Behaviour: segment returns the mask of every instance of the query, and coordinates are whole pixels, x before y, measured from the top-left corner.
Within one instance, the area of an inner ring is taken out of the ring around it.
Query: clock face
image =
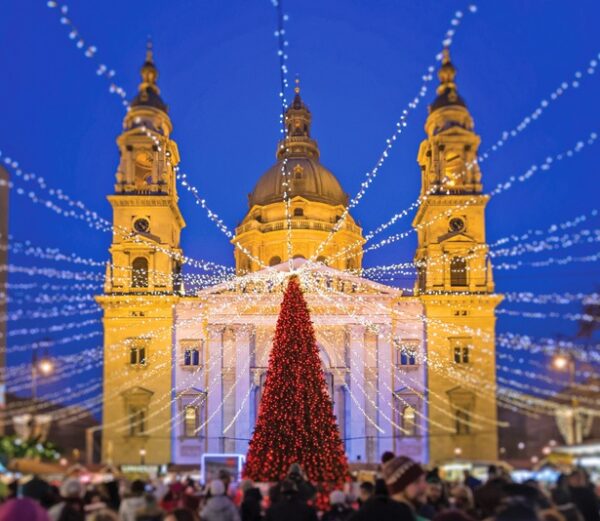
[[[149,231],[150,225],[148,220],[144,218],[140,218],[135,220],[134,225],[134,229],[138,232],[142,233],[146,233]]]
[[[459,218],[452,218],[449,222],[449,228],[451,232],[459,232],[463,230],[464,230],[465,226],[463,219]]]

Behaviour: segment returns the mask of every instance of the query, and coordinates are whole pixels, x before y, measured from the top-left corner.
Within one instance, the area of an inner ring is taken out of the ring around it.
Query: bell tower
[[[417,159],[422,175],[421,204],[413,223],[419,237],[415,258],[417,273],[415,292],[423,303],[426,315],[430,424],[430,461],[434,463],[460,456],[470,459],[497,459],[497,450],[495,344],[495,309],[502,297],[494,293],[494,282],[485,234],[485,208],[489,197],[482,192],[481,174],[476,157],[481,138],[475,133],[473,119],[455,84],[456,70],[450,59],[449,52],[446,48],[438,75],[440,82],[425,125],[427,136],[420,146]],[[477,382],[483,382],[486,389],[478,388]]]
[[[154,63],[152,48],[149,42],[144,64],[141,69],[141,81],[138,94],[132,101],[123,122],[123,130],[117,139],[120,157],[114,191],[108,198],[113,210],[113,236],[110,251],[111,262],[107,266],[103,296],[96,297],[104,312],[104,351],[103,460],[115,463],[139,463],[141,453],[146,463],[159,464],[170,462],[170,411],[172,352],[172,328],[174,324],[174,305],[183,291],[181,277],[182,253],[180,246],[180,235],[185,223],[178,207],[175,177],[175,169],[180,160],[177,145],[170,137],[173,127],[157,83],[158,71]]]

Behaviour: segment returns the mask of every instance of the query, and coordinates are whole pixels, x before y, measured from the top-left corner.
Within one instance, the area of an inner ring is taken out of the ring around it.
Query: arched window
[[[298,254],[293,256],[293,259],[305,259],[305,256]]]
[[[269,264],[269,266],[275,266],[281,263],[281,258],[278,256],[274,256],[270,259]]]
[[[460,257],[453,257],[451,261],[450,274],[451,286],[467,286],[467,262],[464,258]]]
[[[184,437],[194,437],[196,434],[196,430],[198,426],[198,408],[194,406],[186,406],[184,413]]]
[[[148,260],[143,257],[138,257],[133,260],[132,267],[132,281],[131,286],[135,288],[148,288]]]
[[[410,406],[406,406],[403,411],[402,418],[402,426],[405,432],[406,436],[416,436],[416,416],[414,408]]]
[[[299,217],[303,216],[304,214],[303,209],[301,208],[295,208],[294,211],[294,216]]]

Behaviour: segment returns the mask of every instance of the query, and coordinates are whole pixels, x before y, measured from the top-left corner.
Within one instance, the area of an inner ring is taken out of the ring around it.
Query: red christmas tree
[[[285,293],[279,315],[257,422],[250,445],[244,472],[245,476],[259,482],[271,482],[283,479],[292,463],[300,463],[311,482],[341,483],[349,477],[347,460],[332,407],[332,403],[326,389],[326,385],[309,311],[297,278],[291,277]]]

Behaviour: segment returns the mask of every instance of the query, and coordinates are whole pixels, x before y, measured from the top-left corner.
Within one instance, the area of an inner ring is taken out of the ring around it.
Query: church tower
[[[418,243],[415,259],[418,274],[415,289],[425,308],[428,365],[430,462],[435,463],[457,457],[493,460],[497,458],[497,432],[495,350],[495,309],[502,297],[494,293],[494,284],[485,233],[485,208],[489,197],[482,192],[481,173],[476,159],[481,138],[475,133],[473,119],[455,84],[456,69],[450,60],[449,52],[445,48],[439,75],[440,82],[425,125],[427,137],[420,146],[418,157],[422,177],[421,204],[413,223],[418,235]]]
[[[285,114],[286,136],[279,142],[276,154],[277,162],[262,176],[249,196],[249,212],[238,227],[232,243],[241,245],[243,250],[236,246],[235,253],[237,274],[255,271],[287,261],[289,257],[310,259],[327,264],[336,269],[360,269],[362,262],[362,230],[350,215],[346,215],[343,223],[325,245],[321,246],[344,213],[348,199],[335,175],[320,163],[320,153],[317,143],[311,136],[312,114],[300,96],[300,88],[297,82],[295,96]],[[336,256],[342,250],[348,253]],[[286,210],[286,198],[290,209]]]
[[[157,84],[158,74],[150,43],[142,69],[139,91],[123,121],[123,131],[117,140],[120,156],[114,192],[108,199],[113,209],[113,234],[103,296],[96,297],[104,312],[104,366],[102,460],[117,463],[166,463],[171,460],[170,431],[171,414],[172,328],[174,324],[174,306],[183,290],[181,278],[182,252],[180,248],[180,234],[185,223],[178,207],[175,177],[175,168],[179,162],[178,146],[170,137],[173,127]]]

